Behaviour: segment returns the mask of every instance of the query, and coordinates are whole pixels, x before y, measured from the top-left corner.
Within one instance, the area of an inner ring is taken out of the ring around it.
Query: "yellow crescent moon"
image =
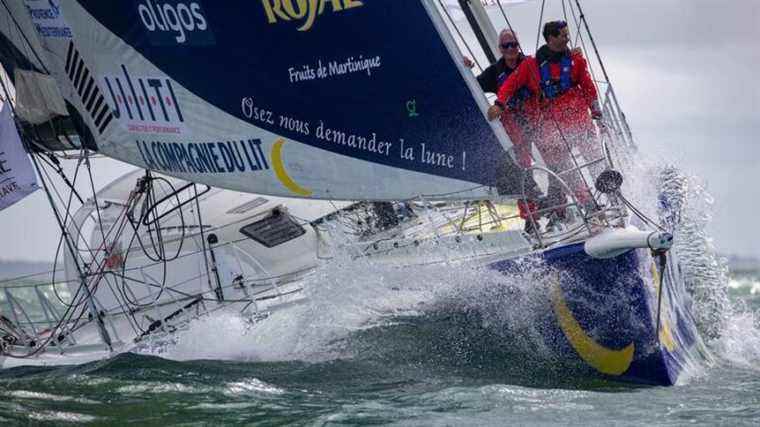
[[[675,351],[675,342],[672,334],[668,317],[665,313],[661,313],[661,321],[662,323],[660,328],[659,339],[660,343],[664,345],[670,353]],[[660,273],[653,259],[651,266],[655,291],[659,293],[660,281]],[[667,309],[665,302],[663,309]]]
[[[582,359],[589,365],[602,373],[612,375],[621,375],[628,370],[633,359],[634,351],[634,342],[620,350],[609,349],[599,344],[585,332],[570,310],[565,301],[560,285],[556,283],[552,291],[553,308],[558,320],[559,325],[571,345]]]
[[[303,187],[298,184],[287,174],[282,161],[282,148],[285,142],[285,139],[280,138],[273,144],[271,155],[273,168],[276,176],[285,187],[295,194],[302,196],[307,197],[312,195],[312,191]]]

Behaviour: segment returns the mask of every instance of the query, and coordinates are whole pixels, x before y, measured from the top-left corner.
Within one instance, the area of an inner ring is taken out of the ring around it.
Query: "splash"
[[[755,281],[731,279],[727,261],[717,253],[707,229],[712,220],[714,199],[707,190],[704,181],[697,176],[685,174],[673,165],[662,165],[644,158],[639,163],[627,163],[629,176],[640,178],[639,183],[628,188],[640,206],[660,206],[658,213],[651,209],[647,212],[667,228],[673,231],[675,244],[672,250],[678,258],[682,269],[685,289],[691,298],[687,303],[706,347],[698,348],[704,360],[711,364],[716,356],[719,360],[735,366],[746,367],[757,366],[760,361],[760,322],[757,315],[745,302],[746,298],[732,298],[729,292],[732,286],[749,289],[750,295]],[[692,366],[690,370],[693,377],[701,376],[705,372]],[[660,200],[652,199],[655,193]]]
[[[547,269],[536,260],[520,269],[523,273],[508,277],[494,270],[452,260],[464,259],[471,249],[464,244],[456,248],[440,247],[435,255],[437,262],[426,262],[430,252],[420,253],[417,265],[374,261],[349,244],[352,239],[334,228],[329,231],[337,243],[303,284],[305,297],[301,305],[275,312],[255,324],[235,313],[221,313],[193,322],[161,356],[176,359],[224,359],[254,361],[279,361],[296,360],[314,362],[367,356],[361,352],[386,350],[356,342],[358,337],[366,338],[365,330],[385,330],[410,318],[423,319],[455,318],[469,325],[460,330],[458,326],[445,325],[461,332],[456,337],[449,331],[434,332],[449,339],[450,349],[428,348],[439,353],[462,347],[480,333],[494,338],[487,344],[508,346],[512,350],[547,361],[555,358],[547,345],[537,319],[549,312]],[[750,350],[739,348],[740,336],[758,337],[756,319],[732,305],[727,292],[728,274],[725,262],[718,257],[705,230],[711,218],[712,200],[699,179],[682,174],[673,166],[653,166],[649,163],[629,161],[621,164],[627,177],[625,194],[650,217],[672,230],[677,239],[673,252],[681,262],[686,289],[691,298],[687,303],[702,336],[712,350],[730,359],[739,354],[749,355],[747,361],[757,360]],[[670,201],[669,210],[657,210],[658,194]],[[697,353],[709,361],[712,355],[700,346]],[[697,366],[690,377],[698,376],[705,370]],[[483,346],[479,351],[493,351]]]

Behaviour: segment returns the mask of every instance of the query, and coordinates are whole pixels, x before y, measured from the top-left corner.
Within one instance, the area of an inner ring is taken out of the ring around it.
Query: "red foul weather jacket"
[[[516,157],[520,165],[525,168],[531,166],[530,146],[530,140],[534,137],[536,117],[527,117],[523,108],[523,98],[529,98],[530,94],[526,89],[516,95],[507,106],[510,113],[502,115],[502,124],[514,145]],[[521,64],[525,57],[521,55],[514,69],[509,67],[503,58],[483,71],[477,78],[480,85],[484,92],[490,92],[496,94],[507,79]]]
[[[589,72],[586,60],[579,51],[554,52],[544,45],[537,53],[536,57],[527,57],[499,88],[498,101],[507,106],[515,96],[525,98],[524,89],[527,88],[531,96],[523,101],[525,114],[531,120],[535,120],[534,126],[537,130],[535,140],[540,152],[549,166],[557,165],[568,159],[567,149],[563,137],[571,144],[579,144],[583,152],[590,136],[595,132],[589,109],[597,99],[597,92]],[[505,116],[510,116],[508,107]]]

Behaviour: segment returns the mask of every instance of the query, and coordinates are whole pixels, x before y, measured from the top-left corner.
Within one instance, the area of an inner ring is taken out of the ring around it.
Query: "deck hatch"
[[[296,238],[306,233],[306,230],[297,223],[287,214],[275,209],[270,215],[265,218],[247,225],[240,229],[241,233],[261,244],[268,248],[274,247]]]

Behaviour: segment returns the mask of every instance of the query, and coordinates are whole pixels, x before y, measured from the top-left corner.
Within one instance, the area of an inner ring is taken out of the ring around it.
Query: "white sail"
[[[519,191],[518,174],[505,152],[512,144],[499,124],[487,122],[484,112],[487,105],[470,72],[462,67],[460,55],[432,0],[388,4],[354,0],[296,3],[273,0],[252,3],[151,0],[112,3],[84,0],[52,2],[48,13],[37,13],[38,37],[51,75],[58,81],[64,99],[77,111],[86,130],[84,137],[103,154],[145,168],[218,187],[263,194],[330,199],[405,199],[421,196],[441,198],[479,198],[496,194],[496,185],[506,175],[515,177],[500,193],[514,196]]]
[[[24,149],[11,115],[9,103],[4,102],[0,110],[0,211],[19,201],[38,189],[36,178],[31,162]]]

